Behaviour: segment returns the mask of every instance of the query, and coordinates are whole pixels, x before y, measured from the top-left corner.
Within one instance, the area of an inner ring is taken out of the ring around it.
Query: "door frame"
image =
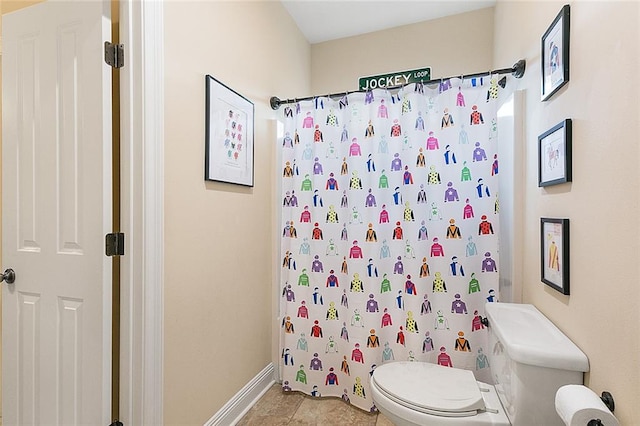
[[[120,420],[129,425],[163,425],[163,348],[164,230],[164,36],[163,3],[152,0],[120,0],[120,41],[125,47],[125,66],[120,69],[121,123],[121,232],[125,233],[125,254],[121,259],[121,331]]]

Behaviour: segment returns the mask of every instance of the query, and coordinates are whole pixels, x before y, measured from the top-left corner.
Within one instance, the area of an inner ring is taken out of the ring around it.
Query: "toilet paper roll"
[[[606,426],[619,426],[619,422],[598,396],[590,389],[585,386],[579,385],[566,385],[559,388],[556,394],[555,401],[556,410],[560,417],[567,426],[584,426],[591,420],[598,419]]]

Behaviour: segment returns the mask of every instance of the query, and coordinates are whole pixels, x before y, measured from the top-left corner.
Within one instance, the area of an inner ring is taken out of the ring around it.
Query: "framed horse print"
[[[542,187],[554,185],[572,181],[571,161],[572,139],[572,119],[565,119],[538,137],[538,186]]]
[[[541,43],[542,85],[542,101],[546,101],[552,97],[557,91],[569,81],[569,46],[570,24],[570,7],[567,3],[562,9],[542,37]]]

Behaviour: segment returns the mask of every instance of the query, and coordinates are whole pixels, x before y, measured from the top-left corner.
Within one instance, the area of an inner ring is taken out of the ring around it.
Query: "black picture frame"
[[[540,135],[538,138],[538,187],[544,187],[573,181],[572,180],[572,119],[565,119]]]
[[[541,55],[542,75],[541,96],[543,101],[547,101],[562,87],[569,81],[569,77],[570,61],[569,57],[570,35],[570,7],[568,4],[563,7],[542,37],[541,42]]]
[[[569,219],[563,218],[540,218],[541,267],[541,281],[547,285],[565,295],[570,295],[570,264],[569,260],[570,256]]]
[[[210,75],[205,75],[206,100],[205,135],[205,181],[216,181],[254,187],[254,104],[249,100]]]

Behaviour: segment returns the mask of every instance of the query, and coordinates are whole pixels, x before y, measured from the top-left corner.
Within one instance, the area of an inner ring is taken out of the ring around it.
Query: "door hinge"
[[[105,62],[112,67],[118,69],[124,66],[124,44],[115,44],[107,41],[106,40],[104,44],[105,48]]]
[[[124,252],[125,234],[123,233],[110,233],[105,236],[105,248],[106,256],[121,256],[125,254]]]

